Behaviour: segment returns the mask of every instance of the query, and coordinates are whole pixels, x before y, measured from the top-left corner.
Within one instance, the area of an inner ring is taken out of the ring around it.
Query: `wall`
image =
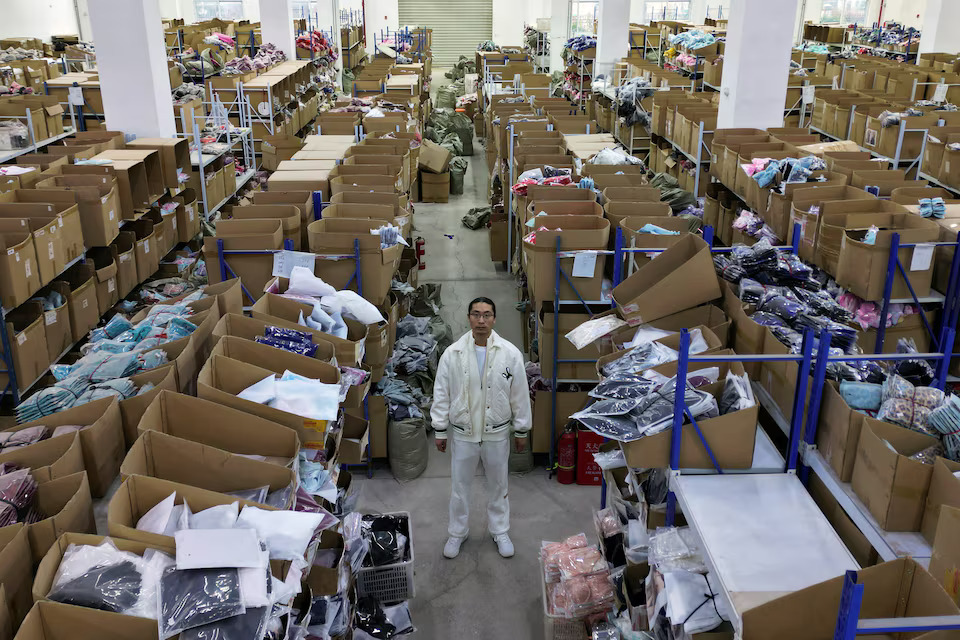
[[[914,27],[918,29],[922,29],[925,10],[927,4],[926,0],[885,0],[883,11],[883,20],[888,21],[892,20],[900,23],[907,27]],[[872,20],[876,20],[875,13],[871,17]]]
[[[51,34],[80,34],[73,0],[3,0],[2,20],[0,20],[0,37],[38,37],[49,43]]]
[[[499,45],[522,46],[523,42],[524,23],[528,12],[526,4],[529,0],[492,0],[492,11],[493,15],[492,26],[492,40]]]
[[[379,38],[379,34],[387,28],[394,30],[399,29],[399,17],[398,0],[366,0],[365,4],[366,24],[366,49],[369,55],[375,53],[375,44]]]

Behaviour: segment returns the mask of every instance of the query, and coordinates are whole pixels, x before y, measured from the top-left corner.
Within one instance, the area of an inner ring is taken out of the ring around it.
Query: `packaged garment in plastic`
[[[237,523],[238,527],[255,529],[270,551],[270,559],[291,560],[291,561],[302,560],[309,544],[315,533],[325,521],[324,514],[289,511],[268,511],[255,507],[245,506],[240,513]]]
[[[728,370],[724,388],[721,399],[719,403],[719,410],[721,415],[750,408],[756,405],[756,403],[751,385],[747,374],[738,375]]]
[[[247,608],[242,614],[185,630],[180,635],[180,640],[258,640],[263,637],[266,628],[270,607]]]
[[[167,569],[160,579],[159,598],[159,637],[164,640],[184,631],[243,614],[245,610],[241,594],[239,574],[237,569],[191,569],[187,570]]]
[[[235,527],[239,514],[239,502],[234,502],[226,505],[218,505],[198,512],[191,515],[189,519],[189,528],[194,529],[230,529]]]
[[[585,322],[564,335],[578,350],[582,349],[600,338],[609,334],[614,331],[626,326],[628,324],[617,316],[611,315],[592,319]]]
[[[650,536],[649,562],[651,566],[655,566],[662,572],[674,570],[705,573],[706,569],[701,553],[697,545],[695,534],[687,528],[666,527],[657,529],[654,535]]]
[[[623,399],[646,396],[654,387],[654,382],[640,375],[627,373],[621,373],[606,377],[587,393],[593,398]]]
[[[875,411],[879,411],[882,401],[882,386],[877,384],[844,380],[840,382],[839,391],[844,400],[850,408],[860,410]]]

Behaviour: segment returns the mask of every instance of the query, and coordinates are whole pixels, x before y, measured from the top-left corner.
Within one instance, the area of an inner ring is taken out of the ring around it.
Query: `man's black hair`
[[[468,314],[471,313],[475,304],[483,303],[491,306],[493,311],[494,319],[496,316],[496,305],[490,298],[486,297],[477,297],[469,303],[468,308]]]

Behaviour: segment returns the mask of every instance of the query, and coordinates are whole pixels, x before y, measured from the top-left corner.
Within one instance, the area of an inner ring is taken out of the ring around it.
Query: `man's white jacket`
[[[446,439],[450,429],[458,441],[476,442],[505,439],[509,435],[511,423],[517,436],[526,437],[532,425],[532,415],[524,359],[519,349],[493,331],[487,341],[484,379],[486,384],[482,386],[472,332],[468,332],[446,350],[441,357],[436,374],[431,412],[432,424],[438,439]]]

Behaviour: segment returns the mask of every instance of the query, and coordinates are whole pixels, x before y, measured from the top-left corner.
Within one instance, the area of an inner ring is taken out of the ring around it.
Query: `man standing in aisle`
[[[495,303],[488,298],[479,296],[468,305],[468,317],[471,330],[448,348],[440,358],[435,382],[431,415],[438,451],[447,452],[448,424],[454,435],[452,457],[452,488],[449,512],[449,537],[442,553],[449,559],[456,558],[469,532],[468,522],[470,491],[478,462],[482,460],[488,493],[488,529],[497,545],[500,555],[506,558],[514,556],[514,547],[509,537],[508,475],[511,425],[515,434],[513,445],[518,453],[526,451],[528,434],[532,423],[530,402],[523,357],[519,349],[492,331],[496,318]]]

